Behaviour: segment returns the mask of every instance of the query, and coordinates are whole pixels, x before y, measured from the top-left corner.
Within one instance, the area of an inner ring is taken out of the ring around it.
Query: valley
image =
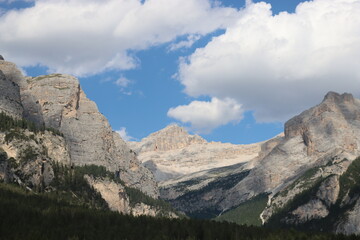
[[[117,219],[126,215],[122,221],[144,221],[151,225],[166,218],[170,227],[182,222],[190,225],[184,231],[193,231],[192,225],[215,225],[237,239],[243,235],[237,233],[241,224],[262,226],[267,229],[292,228],[303,231],[326,232],[317,239],[329,239],[360,234],[360,179],[359,175],[360,149],[360,100],[347,93],[341,94],[333,92],[327,93],[322,102],[287,121],[284,127],[284,132],[264,142],[244,145],[207,141],[200,136],[190,134],[185,128],[173,124],[137,142],[123,140],[120,135],[112,130],[108,121],[99,111],[95,103],[87,98],[76,77],[64,74],[53,74],[35,77],[25,77],[14,63],[0,60],[0,172],[1,188],[5,196],[17,198],[37,198],[45,204],[39,209],[29,204],[29,222],[34,214],[54,218],[53,205],[57,202],[58,206],[71,209],[65,211],[74,222],[71,208],[76,208],[75,212]],[[269,237],[290,234],[268,230],[259,230],[267,233]],[[17,208],[2,196],[2,206],[11,205],[11,209]],[[181,239],[192,239],[196,234],[176,235]],[[6,231],[9,236],[19,237],[23,235]],[[241,231],[259,231],[245,226]],[[217,235],[210,231],[207,240]],[[67,230],[76,237],[79,232]],[[2,217],[10,213],[1,211]],[[17,213],[7,223],[15,220]],[[5,233],[6,224],[1,225]]]

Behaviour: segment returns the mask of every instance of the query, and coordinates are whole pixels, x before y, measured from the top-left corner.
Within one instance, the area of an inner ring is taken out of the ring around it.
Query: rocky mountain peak
[[[4,60],[4,58],[1,54],[0,56],[0,60]]]
[[[145,138],[139,143],[132,144],[132,146],[136,152],[159,151],[165,151],[184,148],[185,147],[194,144],[199,144],[206,143],[206,140],[197,135],[192,135],[187,132],[184,128],[174,124],[172,124],[157,132],[151,134]]]
[[[112,129],[107,119],[98,110],[96,103],[87,98],[79,83],[78,79],[72,76],[64,74],[53,74],[34,77],[24,77],[21,72],[14,63],[4,61],[0,61],[0,84],[0,111],[6,112],[9,115],[20,118],[23,117],[35,123],[40,126],[50,127],[58,130],[62,133],[66,142],[71,164],[78,165],[92,165],[105,166],[109,171],[118,172],[120,177],[128,186],[136,188],[142,191],[148,195],[156,198],[158,195],[158,190],[152,174],[149,170],[142,166],[132,151],[126,144],[122,144],[119,136],[114,136]]]
[[[149,135],[149,137],[153,137],[157,138],[166,136],[169,137],[175,137],[180,135],[183,137],[187,137],[191,136],[187,131],[185,128],[181,127],[176,124],[172,124],[165,127],[165,128],[158,131]]]
[[[351,94],[347,93],[340,94],[333,92],[329,92],[324,98],[323,102],[312,108],[289,120],[285,125],[285,137],[288,139],[292,137],[300,135],[304,137],[304,142],[307,144],[312,137],[309,135],[318,135],[327,139],[330,137],[335,138],[344,131],[349,130],[349,135],[351,132],[351,125],[355,125],[359,124],[360,118],[360,101],[354,98]]]
[[[346,102],[350,103],[354,103],[355,100],[352,94],[348,93],[338,94],[340,93],[333,92],[331,91],[327,93],[324,98],[323,103],[326,102],[341,103],[346,103]]]

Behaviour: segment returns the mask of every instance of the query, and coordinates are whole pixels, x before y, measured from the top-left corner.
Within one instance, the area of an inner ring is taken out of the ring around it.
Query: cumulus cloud
[[[175,43],[173,43],[169,46],[169,50],[172,51],[174,51],[183,48],[187,48],[191,47],[194,43],[200,39],[202,37],[199,35],[189,35],[186,40]]]
[[[93,74],[112,69],[126,70],[137,67],[139,62],[132,52],[149,48],[153,46],[173,41],[180,36],[195,35],[202,36],[231,24],[238,14],[237,10],[216,5],[210,0],[149,0],[145,1],[137,0],[37,0],[33,7],[19,10],[13,9],[0,16],[0,51],[7,59],[13,61],[22,66],[36,65],[36,64],[48,66],[53,71],[75,74],[79,76]]]
[[[350,92],[360,97],[360,0],[316,0],[301,3],[297,7],[295,13],[283,12],[277,15],[272,14],[270,5],[263,2],[257,3],[248,2],[247,7],[242,11],[234,25],[228,27],[224,34],[212,39],[204,48],[198,49],[190,56],[182,61],[179,67],[178,78],[185,87],[185,92],[192,97],[205,95],[222,99],[228,97],[232,98],[242,105],[245,110],[254,110],[256,119],[260,122],[283,121],[309,107],[319,102],[327,91]]]
[[[125,141],[131,141],[136,140],[135,138],[129,135],[128,135],[127,131],[125,127],[121,127],[120,130],[115,131],[121,136],[121,138]]]
[[[241,106],[234,99],[227,98],[223,100],[216,98],[212,98],[210,102],[202,101],[192,101],[189,105],[185,105],[179,106],[175,108],[171,108],[168,112],[168,116],[172,118],[176,119],[184,123],[190,123],[193,130],[199,133],[209,133],[214,129],[222,125],[225,125],[231,122],[235,123],[241,121],[243,112]]]

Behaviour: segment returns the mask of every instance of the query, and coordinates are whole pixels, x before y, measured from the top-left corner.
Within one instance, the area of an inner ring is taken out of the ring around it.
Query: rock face
[[[160,152],[178,149],[182,149],[190,145],[197,144],[205,143],[206,141],[198,135],[192,135],[188,134],[186,130],[176,125],[169,125],[164,129],[160,131],[151,134],[147,137],[143,139],[140,144],[136,144],[132,146],[136,152],[140,153],[156,151],[160,151]]]
[[[0,62],[0,69],[4,74],[8,80],[13,82],[21,86],[21,83],[23,83],[24,77],[22,73],[17,67],[14,63],[2,60]]]
[[[183,128],[176,125],[170,125],[164,129],[152,134],[138,142],[129,142],[129,146],[138,154],[138,157],[143,164],[153,171],[157,181],[162,182],[182,176],[186,176],[194,173],[211,169],[223,167],[246,162],[258,156],[262,144],[238,145],[213,142],[209,143],[198,135],[191,135]]]
[[[59,129],[64,135],[69,147],[72,164],[79,165],[92,164],[105,166],[109,171],[121,171],[120,177],[130,186],[135,187],[154,197],[158,195],[156,183],[153,179],[151,174],[146,168],[142,167],[134,154],[130,155],[130,150],[125,144],[116,146],[114,138],[113,132],[106,118],[99,112],[95,103],[88,99],[80,87],[78,80],[72,76],[59,74],[51,74],[53,75],[41,76],[34,78],[27,78],[26,83],[22,85],[22,99],[25,111],[25,117],[48,127]],[[126,176],[132,175],[131,179]]]
[[[0,170],[0,178],[10,182],[14,181],[25,186],[45,187],[49,186],[54,176],[52,165],[53,162],[58,162],[64,164],[69,164],[70,158],[65,140],[60,136],[56,136],[52,133],[47,131],[35,134],[26,130],[19,130],[13,138],[9,138],[10,133],[0,133],[0,152],[4,153],[6,157],[12,159],[12,161],[3,161],[3,164],[7,163],[7,166],[0,164],[3,166]]]
[[[24,109],[23,116],[27,119],[36,123],[40,126],[44,125],[48,127],[56,129],[63,133],[69,152],[71,164],[79,165],[92,164],[105,166],[109,170],[113,172],[120,171],[120,177],[128,186],[137,188],[144,192],[150,196],[157,198],[158,194],[158,188],[151,172],[140,164],[135,155],[126,145],[121,143],[120,136],[115,136],[107,120],[99,111],[95,103],[87,98],[80,86],[79,82],[76,78],[69,75],[61,74],[54,74],[36,77],[24,77],[14,64],[6,61],[0,61],[0,69],[6,77],[3,84],[15,83],[13,90],[17,91],[16,84],[20,86],[20,94],[16,95],[10,92],[14,97],[20,104],[20,99],[15,98],[21,96],[21,102]]]
[[[359,155],[360,133],[360,101],[354,98],[349,94],[345,94],[341,95],[336,93],[330,92],[321,104],[311,109],[304,112],[290,120],[285,125],[285,139],[274,148],[270,153],[266,155],[244,180],[237,185],[229,195],[229,198],[222,203],[225,208],[230,207],[233,203],[246,200],[260,193],[267,192],[275,194],[290,183],[296,178],[304,173],[307,169],[325,164],[335,157],[342,159],[346,157],[353,159]]]
[[[131,210],[129,203],[129,200],[125,190],[123,186],[114,182],[109,180],[95,179],[94,177],[86,175],[85,178],[89,184],[91,186],[97,191],[101,194],[102,198],[107,202],[110,210],[125,214],[130,214]]]
[[[152,134],[145,138],[140,142],[130,142],[129,145],[138,154],[138,158],[153,172],[160,186],[161,197],[171,202],[174,207],[192,216],[211,216],[222,211],[218,204],[227,196],[227,191],[248,175],[249,171],[259,159],[260,155],[270,151],[283,137],[279,136],[265,143],[261,143],[245,145],[238,145],[225,143],[209,142],[196,135],[190,135],[185,129],[175,125],[170,125],[164,129]]]
[[[14,82],[8,79],[7,78],[4,73],[0,70],[0,111],[6,113],[6,114],[15,118],[21,118],[23,113],[23,109],[21,103],[20,90],[18,85]]]
[[[360,234],[360,197],[356,202],[356,203],[352,210],[348,211],[347,213],[347,217],[345,221],[340,221],[340,222],[336,230],[337,233],[343,233],[348,235],[355,234]]]
[[[85,178],[90,185],[97,191],[101,194],[102,198],[106,201],[110,209],[117,212],[125,214],[130,214],[134,216],[139,216],[143,215],[157,217],[155,216],[174,218],[179,218],[176,214],[170,211],[166,212],[159,208],[142,203],[131,204],[130,199],[126,192],[126,189],[120,184],[107,179],[96,178],[87,175]]]
[[[289,120],[285,125],[285,135],[251,147],[246,147],[231,146],[232,151],[227,151],[225,145],[215,151],[211,144],[203,141],[192,144],[186,144],[179,140],[180,144],[173,142],[165,147],[155,136],[170,136],[172,131],[179,136],[180,130],[168,130],[174,127],[169,128],[150,136],[139,143],[131,143],[133,148],[139,153],[139,158],[153,170],[161,187],[161,196],[171,202],[173,206],[192,216],[203,217],[213,217],[222,212],[230,210],[241,204],[245,204],[261,194],[267,194],[269,199],[266,207],[259,217],[266,224],[275,223],[296,226],[308,226],[312,229],[321,230],[310,224],[315,222],[327,221],[332,228],[347,233],[357,233],[356,226],[357,209],[353,205],[357,200],[355,192],[349,197],[343,196],[347,191],[343,180],[355,158],[360,155],[360,101],[347,93],[341,94],[329,92],[320,104]],[[334,208],[341,208],[341,214],[348,214],[348,218],[338,223],[333,223]],[[240,157],[244,149],[253,149],[252,154],[248,154],[248,158],[237,160],[227,165],[223,163],[235,156]],[[212,165],[217,159],[221,159],[223,165]],[[161,150],[157,149],[155,142],[160,142]],[[352,176],[347,179],[357,179]],[[228,153],[233,151],[234,155]]]

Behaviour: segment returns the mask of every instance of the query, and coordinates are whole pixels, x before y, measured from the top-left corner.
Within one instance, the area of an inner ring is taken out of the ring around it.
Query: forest
[[[16,185],[0,183],[0,239],[129,239],[230,239],[305,239],[323,240],[340,239],[360,239],[360,237],[354,236],[334,235],[329,233],[301,232],[293,230],[277,229],[278,230],[251,226],[243,226],[232,223],[211,221],[207,220],[155,218],[143,216],[141,217],[135,217],[128,215],[124,215],[104,209],[96,209],[86,205],[73,204],[63,199],[58,199],[48,196],[43,193],[37,193],[28,191]]]

